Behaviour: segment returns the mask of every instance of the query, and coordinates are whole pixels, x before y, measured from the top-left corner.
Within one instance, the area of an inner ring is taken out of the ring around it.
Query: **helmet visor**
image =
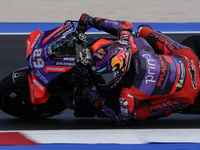
[[[115,72],[105,73],[99,74],[95,74],[95,76],[96,82],[102,86],[106,86],[107,85],[115,83],[114,82],[114,81],[118,75],[120,73],[117,71],[113,71]]]

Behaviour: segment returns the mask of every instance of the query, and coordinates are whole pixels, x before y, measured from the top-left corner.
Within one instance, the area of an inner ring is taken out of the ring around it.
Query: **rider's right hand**
[[[105,115],[112,119],[115,123],[119,123],[120,122],[118,117],[113,110],[109,108],[105,105],[104,104],[101,110],[105,113],[103,114],[107,114]]]
[[[113,120],[117,125],[118,126],[125,126],[126,124],[127,123],[121,120],[120,119],[113,110],[109,108],[105,105],[104,105],[101,110],[105,113],[103,114],[107,114],[105,115],[107,116]]]

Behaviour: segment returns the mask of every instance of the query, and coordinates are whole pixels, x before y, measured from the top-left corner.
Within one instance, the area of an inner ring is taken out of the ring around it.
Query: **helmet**
[[[124,41],[114,41],[116,42],[111,42],[104,45],[96,49],[93,54],[91,60],[91,68],[93,76],[99,88],[104,89],[102,90],[107,90],[111,89],[117,85],[124,75],[129,69],[131,56],[131,46],[128,42]]]

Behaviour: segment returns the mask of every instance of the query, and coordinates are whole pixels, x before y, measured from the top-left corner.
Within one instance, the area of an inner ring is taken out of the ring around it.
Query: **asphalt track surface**
[[[54,117],[42,120],[29,120],[19,119],[8,115],[1,111],[0,112],[0,131],[13,130],[33,130],[68,129],[119,129],[117,128],[124,129],[173,129],[180,128],[178,129],[191,128],[200,128],[200,115],[192,115],[174,114],[168,118],[163,118],[147,124],[134,124],[132,123],[124,127],[119,127],[115,126],[111,120],[106,118],[75,118],[73,115],[73,111],[68,109],[59,115]],[[0,80],[14,70],[28,65],[28,64],[25,58],[26,44],[26,40],[29,35],[0,35],[0,68],[1,72],[0,75]],[[180,42],[191,34],[169,34],[169,36],[179,42]]]

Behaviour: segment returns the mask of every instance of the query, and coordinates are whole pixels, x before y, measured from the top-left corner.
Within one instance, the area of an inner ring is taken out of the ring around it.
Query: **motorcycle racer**
[[[138,46],[134,40],[132,32],[133,27],[132,24],[127,21],[115,21],[96,17],[92,17],[85,13],[80,16],[77,30],[80,32],[85,32],[92,27],[97,29],[102,30],[115,36],[117,36],[117,40],[104,38],[99,40],[91,47],[93,54],[91,61],[91,69],[96,82],[96,84],[87,92],[88,98],[91,102],[119,125],[125,125],[131,119],[141,120],[149,118],[168,116],[175,109],[181,109],[190,104],[193,104],[196,97],[199,91],[199,61],[193,50],[175,41],[163,34],[154,30],[150,27],[145,25],[139,26],[136,32],[136,36],[144,38],[151,45],[145,44],[142,48]],[[119,112],[115,112],[104,104],[102,98],[99,98],[98,91],[110,91],[118,85],[122,85],[119,98],[120,107]]]

